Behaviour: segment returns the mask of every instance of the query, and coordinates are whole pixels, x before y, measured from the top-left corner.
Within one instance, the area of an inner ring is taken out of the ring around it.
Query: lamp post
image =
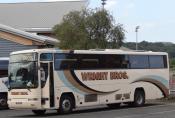
[[[105,9],[106,1],[108,0],[101,0],[102,4],[101,2],[102,6],[102,12],[103,10],[102,21],[103,25],[102,30],[102,37],[103,41],[102,43],[104,46],[105,35],[104,30],[105,26],[105,22],[107,21],[103,21],[106,19],[104,17],[105,13]]]
[[[108,0],[101,0],[102,1],[103,11],[104,9],[105,4],[106,6],[106,1]]]
[[[136,26],[135,30],[136,34],[136,50],[138,50],[138,30],[140,27],[141,26]]]

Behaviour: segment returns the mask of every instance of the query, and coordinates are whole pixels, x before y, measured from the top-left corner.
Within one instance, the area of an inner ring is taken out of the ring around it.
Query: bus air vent
[[[85,95],[85,102],[96,102],[97,100],[97,95],[95,94],[88,94],[90,95]]]
[[[116,94],[115,99],[117,100],[121,100],[122,96],[122,94]]]
[[[123,93],[123,97],[126,99],[130,99],[130,94],[128,93],[124,94]]]

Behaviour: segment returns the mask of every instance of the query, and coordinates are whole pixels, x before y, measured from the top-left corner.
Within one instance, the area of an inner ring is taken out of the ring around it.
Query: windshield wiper
[[[10,87],[8,87],[8,91],[11,91],[13,89]]]
[[[31,93],[30,86],[29,88],[28,83],[24,82],[23,84],[27,90],[29,90]]]
[[[30,87],[26,86],[27,90],[31,92],[31,91]]]

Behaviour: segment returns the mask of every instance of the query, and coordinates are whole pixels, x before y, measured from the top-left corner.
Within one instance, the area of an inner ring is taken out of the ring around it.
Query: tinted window
[[[53,59],[53,57],[51,53],[44,53],[40,55],[40,60],[43,61],[52,61]]]
[[[166,56],[163,56],[157,55],[155,56],[149,56],[150,66],[150,68],[163,68],[167,67],[167,65]]]
[[[0,70],[7,70],[8,68],[9,61],[5,60],[1,61],[0,62]]]
[[[96,54],[97,55],[93,54],[76,54],[76,56],[78,60],[78,67],[77,65],[78,68],[76,69],[98,69],[100,66],[100,55]]]
[[[57,70],[64,69],[68,69],[75,68],[76,70],[77,66],[77,59],[75,55],[69,54],[55,54],[55,69]]]
[[[107,68],[111,69],[114,68],[121,69],[128,68],[128,61],[125,55],[102,55],[101,60],[101,64],[99,65],[102,65],[102,68]]]
[[[139,55],[123,55],[105,54],[63,54],[57,53],[59,54],[55,54],[55,68],[56,70],[69,69],[75,69],[79,70],[88,69],[130,69],[138,69],[161,68],[167,67],[167,61],[166,56],[157,56]]]
[[[124,68],[128,68],[128,62],[125,55],[111,55],[91,54],[55,54],[55,68],[56,70],[67,69],[107,69],[120,68],[120,69]]]
[[[56,68],[59,69],[71,69],[75,68],[76,70],[76,59],[57,59],[56,64]]]
[[[8,67],[9,61],[7,60],[2,60],[4,61],[0,61],[0,77],[8,77]]]
[[[90,59],[86,58],[88,59],[81,59],[80,63],[79,64],[79,69],[95,69],[99,68],[99,59]]]
[[[0,78],[3,77],[8,77],[8,70],[0,70]]]
[[[145,69],[149,68],[149,65],[148,56],[142,55],[131,55],[129,56],[130,68],[133,69]]]

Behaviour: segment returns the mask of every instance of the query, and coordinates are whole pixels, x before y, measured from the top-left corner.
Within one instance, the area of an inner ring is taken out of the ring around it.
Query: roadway
[[[174,103],[170,103],[164,104],[157,103],[155,104],[147,104],[143,107],[136,108],[132,107],[124,106],[119,107],[121,108],[111,109],[105,106],[97,106],[97,108],[84,108],[74,111],[73,112],[73,113],[65,115],[57,114],[56,111],[48,111],[45,116],[38,116],[40,117],[33,115],[33,113],[29,110],[0,110],[0,117],[3,118],[35,118],[33,117],[40,118],[46,117],[51,118],[175,118],[175,105]]]

